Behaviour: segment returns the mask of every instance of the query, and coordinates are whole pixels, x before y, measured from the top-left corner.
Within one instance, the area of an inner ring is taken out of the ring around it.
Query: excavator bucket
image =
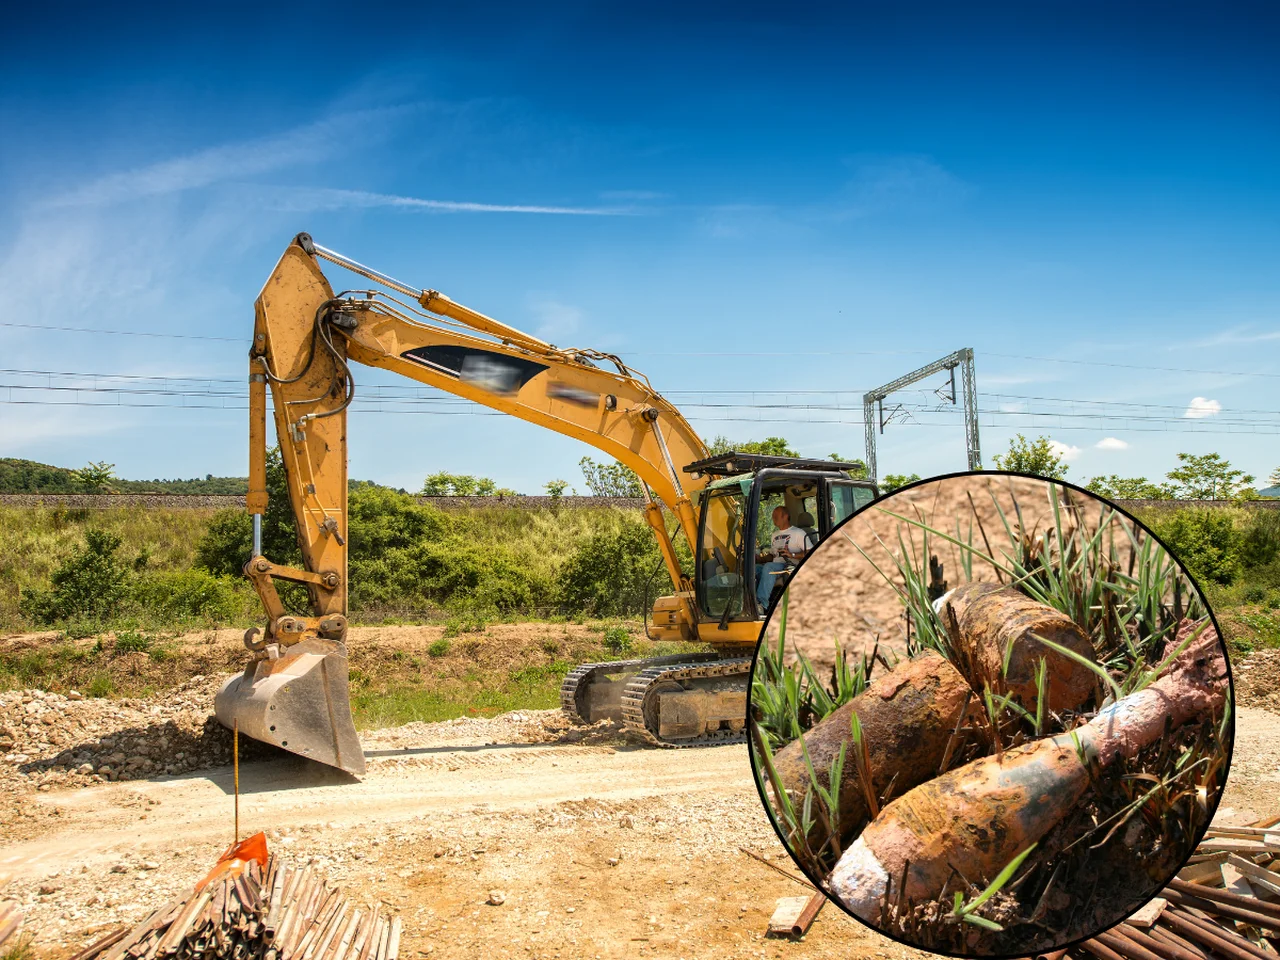
[[[241,734],[360,776],[365,773],[365,761],[351,715],[348,684],[349,671],[345,645],[333,640],[311,639],[289,647],[278,658],[252,661],[242,673],[228,679],[214,699],[217,720],[229,729],[237,725]]]

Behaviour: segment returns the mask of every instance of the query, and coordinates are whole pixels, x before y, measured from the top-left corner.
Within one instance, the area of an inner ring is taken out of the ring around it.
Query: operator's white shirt
[[[777,531],[772,536],[771,545],[774,559],[783,559],[780,554],[781,550],[785,549],[794,554],[801,554],[807,550],[806,534],[804,530],[793,525],[786,529]]]

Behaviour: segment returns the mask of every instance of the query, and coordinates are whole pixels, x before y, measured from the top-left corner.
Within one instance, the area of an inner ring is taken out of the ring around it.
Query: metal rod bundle
[[[1151,913],[1144,908],[1145,922],[1133,917],[1066,952],[1069,960],[1275,960],[1280,949],[1280,815],[1250,827],[1210,827],[1192,859],[1154,902],[1159,908]]]
[[[264,869],[252,860],[242,875],[217,880],[181,899],[160,907],[132,928],[120,927],[75,955],[72,960],[280,960],[398,960],[401,931],[400,917],[382,917],[380,905],[364,911],[310,866],[291,866],[273,854]],[[4,905],[0,905],[0,933],[4,923]]]

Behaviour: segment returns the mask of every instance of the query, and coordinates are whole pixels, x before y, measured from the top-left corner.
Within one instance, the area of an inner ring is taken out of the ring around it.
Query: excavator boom
[[[215,700],[219,720],[253,737],[357,774],[365,768],[348,701],[347,412],[356,392],[352,363],[378,367],[592,445],[636,472],[646,498],[646,514],[676,591],[654,605],[654,630],[663,638],[708,642],[717,652],[635,662],[584,665],[570,674],[561,693],[566,710],[584,718],[621,718],[647,742],[715,742],[740,737],[745,719],[746,677],[763,610],[747,586],[752,581],[758,478],[770,474],[767,468],[724,487],[724,470],[686,420],[643,376],[609,353],[556,347],[457,303],[439,292],[413,288],[315,243],[302,233],[286,249],[256,300],[254,337],[249,359],[250,488],[246,504],[253,519],[253,550],[245,569],[267,612],[267,624],[244,635],[253,657],[243,673],[229,680]],[[269,396],[302,557],[300,569],[278,564],[262,555],[261,524],[266,505],[266,418]],[[773,463],[774,489],[802,517],[807,503],[821,509],[823,534],[838,517],[827,515],[835,484],[854,484],[837,464]],[[663,508],[692,546],[706,544],[696,583],[680,568]],[[318,261],[336,263],[379,286],[335,294]],[[279,580],[300,584],[308,592],[310,613],[301,616],[285,610],[274,583]],[[693,499],[713,486],[710,508],[700,517]],[[744,514],[740,491],[755,491]]]
[[[591,444],[636,471],[649,500],[646,515],[657,536],[669,574],[687,599],[693,593],[680,569],[659,502],[674,514],[687,536],[696,537],[697,523],[689,495],[706,483],[682,474],[675,466],[705,457],[707,448],[677,410],[617,358],[592,351],[560,349],[463,306],[434,290],[417,290],[317,245],[304,233],[287,247],[257,299],[250,362],[250,490],[247,503],[254,523],[253,555],[244,568],[268,612],[266,630],[250,630],[245,641],[255,659],[222,689],[215,704],[220,721],[249,735],[358,774],[364,768],[347,697],[347,411],[355,391],[351,362],[380,367]],[[302,570],[277,565],[261,555],[261,519],[266,507],[266,411],[269,394],[303,560]],[[318,264],[323,257],[393,291],[371,289],[337,297]],[[311,617],[286,612],[274,584],[277,579],[301,583],[309,593]],[[696,623],[691,606],[685,600],[679,620]]]

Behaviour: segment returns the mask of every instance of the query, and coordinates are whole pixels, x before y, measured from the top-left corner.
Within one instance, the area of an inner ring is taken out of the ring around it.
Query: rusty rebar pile
[[[152,960],[174,958],[181,960],[359,960],[398,960],[401,927],[400,917],[380,917],[380,905],[364,910],[310,867],[291,866],[273,854],[264,871],[255,860],[240,876],[218,880],[182,899],[165,904],[132,928],[122,927],[76,954],[73,960]]]
[[[18,930],[23,918],[18,909],[18,904],[13,901],[0,901],[0,947]]]
[[[1210,828],[1185,867],[1153,901],[1128,920],[1066,952],[1047,955],[1048,960],[1166,960],[1276,960],[1280,947],[1280,815],[1250,826]]]

